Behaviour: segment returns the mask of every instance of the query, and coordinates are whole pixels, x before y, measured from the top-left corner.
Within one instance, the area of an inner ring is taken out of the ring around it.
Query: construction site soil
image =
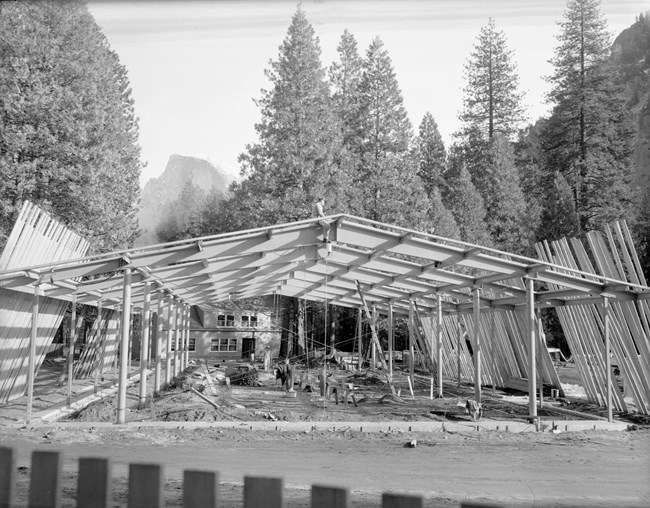
[[[127,506],[128,463],[154,463],[164,465],[166,506],[182,506],[182,471],[188,469],[219,471],[219,506],[243,507],[243,480],[245,476],[284,477],[285,507],[310,507],[310,486],[315,484],[350,488],[352,507],[380,507],[382,492],[406,492],[423,496],[426,506],[455,507],[466,501],[492,503],[501,506],[609,506],[650,507],[650,429],[647,418],[632,414],[614,415],[629,422],[628,431],[561,432],[562,425],[542,425],[539,432],[482,431],[480,423],[492,420],[529,423],[526,394],[483,387],[483,415],[476,423],[464,407],[474,396],[473,385],[446,380],[443,398],[431,398],[429,377],[416,375],[412,393],[405,372],[397,369],[394,376],[395,395],[380,372],[329,371],[333,379],[353,384],[357,405],[319,396],[317,370],[295,369],[295,396],[288,396],[272,372],[256,371],[257,386],[225,385],[226,365],[197,364],[187,369],[155,397],[140,405],[136,383],[127,392],[126,426],[115,425],[117,400],[110,396],[68,416],[67,423],[0,427],[0,446],[10,446],[17,452],[16,500],[16,506],[26,506],[31,451],[46,449],[62,450],[64,457],[62,506],[75,506],[77,459],[88,455],[112,459],[114,506]],[[582,411],[585,421],[604,416],[607,412],[582,400],[581,399],[546,400],[538,412],[543,421],[576,420],[561,410]],[[467,431],[448,431],[411,432],[389,422],[467,422]],[[283,429],[282,422],[336,422],[336,425],[294,431]],[[250,430],[244,422],[277,422],[275,430]],[[363,422],[388,422],[384,431],[360,431]],[[180,422],[234,422],[233,427],[211,426],[192,427]]]

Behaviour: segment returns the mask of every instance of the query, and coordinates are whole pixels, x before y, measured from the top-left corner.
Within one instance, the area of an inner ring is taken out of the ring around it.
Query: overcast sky
[[[271,59],[275,60],[297,5],[294,0],[152,2],[148,1],[89,1],[89,9],[128,71],[139,122],[142,156],[147,165],[142,174],[141,183],[162,173],[170,155],[174,153],[208,158],[233,175],[239,174],[237,158],[247,144],[256,141],[254,125],[261,117],[253,102],[268,85],[263,73]],[[302,0],[302,7],[320,40],[322,65],[328,66],[337,59],[336,47],[345,28],[356,37],[362,57],[373,37],[379,36],[389,52],[404,99],[406,109],[415,130],[426,112],[432,113],[447,144],[459,125],[457,116],[462,104],[463,69],[481,28],[493,17],[497,29],[504,31],[519,71],[521,88],[526,94],[526,104],[531,121],[546,114],[549,108],[544,99],[548,86],[544,79],[552,70],[548,62],[556,48],[557,23],[563,19],[565,0]],[[614,36],[632,24],[639,13],[650,9],[650,0],[601,0],[601,9]]]

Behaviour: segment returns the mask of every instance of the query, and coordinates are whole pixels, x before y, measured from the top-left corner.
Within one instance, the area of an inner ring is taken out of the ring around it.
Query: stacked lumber
[[[47,213],[26,200],[0,257],[0,271],[8,270],[64,260],[83,257],[89,248],[88,242],[55,220]],[[0,288],[0,337],[4,337],[0,342],[0,404],[19,397],[25,393],[28,369],[28,362],[32,317],[33,296],[4,288]],[[39,368],[65,313],[68,302],[41,297],[39,301],[38,331],[36,342],[36,371]]]
[[[511,378],[528,378],[529,356],[527,342],[527,329],[525,312],[521,310],[501,311],[480,312],[480,325],[482,363],[481,368],[481,385],[489,384],[500,387],[506,387]],[[443,316],[442,365],[443,376],[454,379],[458,377],[459,354],[461,378],[471,382],[474,378],[473,355],[467,345],[468,339],[473,352],[477,350],[473,317],[467,314],[449,314]],[[538,344],[536,355],[536,363],[537,375],[543,383],[561,389],[560,381],[545,345],[545,337],[536,333]],[[419,343],[423,344],[425,354],[433,358],[434,370],[438,355],[430,353],[436,349],[437,324],[434,317],[425,317],[418,314],[417,319],[425,337]]]
[[[537,255],[545,261],[633,284],[647,285],[626,223],[622,221],[607,225],[604,232],[594,231],[587,234],[587,245],[576,239],[566,239],[536,244]],[[630,396],[637,411],[650,415],[650,309],[647,299],[630,300],[612,299],[610,303],[610,331],[612,363],[618,366],[624,379],[625,393]],[[581,305],[567,305],[557,308],[558,316],[589,400],[600,405],[605,405],[607,398],[607,359],[604,341],[604,312],[603,298]],[[619,412],[628,410],[625,400],[619,390],[614,387],[612,403]]]
[[[74,379],[82,379],[106,372],[115,362],[119,342],[118,331],[118,318],[117,311],[110,309],[101,309],[90,330],[86,338],[86,345],[81,354],[74,368]]]

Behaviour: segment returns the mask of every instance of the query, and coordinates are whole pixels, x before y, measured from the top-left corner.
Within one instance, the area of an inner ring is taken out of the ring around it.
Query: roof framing
[[[206,308],[218,308],[223,301],[276,294],[351,307],[360,307],[362,303],[356,284],[360,283],[366,301],[381,311],[392,305],[394,312],[408,312],[410,300],[426,311],[437,307],[437,296],[442,295],[443,312],[469,312],[473,307],[471,289],[481,288],[481,307],[493,310],[511,310],[525,305],[525,291],[522,278],[536,279],[536,305],[546,307],[589,304],[604,296],[624,301],[650,298],[650,288],[637,283],[609,278],[525,257],[399,227],[342,214],[328,217],[332,223],[330,251],[320,238],[322,232],[314,219],[170,243],[0,272],[0,287],[32,293],[37,285],[40,295],[68,301],[76,293],[78,302],[95,306],[101,299],[103,306],[116,307],[123,295],[123,268],[132,268],[132,299],[135,309],[142,306],[145,283],[155,283],[154,289],[177,297],[184,302]]]

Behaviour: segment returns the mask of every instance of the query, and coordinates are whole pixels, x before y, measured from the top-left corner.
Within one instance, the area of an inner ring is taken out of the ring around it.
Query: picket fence
[[[32,451],[29,490],[27,504],[28,508],[59,508],[61,504],[62,478],[62,454],[57,451],[37,451]],[[78,471],[77,506],[81,508],[106,508],[114,506],[111,489],[112,475],[110,460],[102,458],[80,458]],[[165,505],[163,489],[164,478],[162,465],[153,464],[129,464],[128,493],[128,508],[161,508]],[[219,473],[211,471],[184,470],[182,508],[215,508],[223,505],[218,502]],[[244,508],[279,508],[283,506],[283,478],[254,477],[246,476],[244,480],[243,499]],[[25,500],[15,500],[12,494],[16,469],[16,456],[12,448],[0,447],[0,508],[10,508],[15,503],[25,507]],[[311,508],[347,508],[351,506],[349,489],[317,485],[311,485]],[[381,508],[424,508],[423,496],[393,493],[383,493]],[[478,504],[469,501],[460,503],[460,508],[500,508],[495,505]]]

